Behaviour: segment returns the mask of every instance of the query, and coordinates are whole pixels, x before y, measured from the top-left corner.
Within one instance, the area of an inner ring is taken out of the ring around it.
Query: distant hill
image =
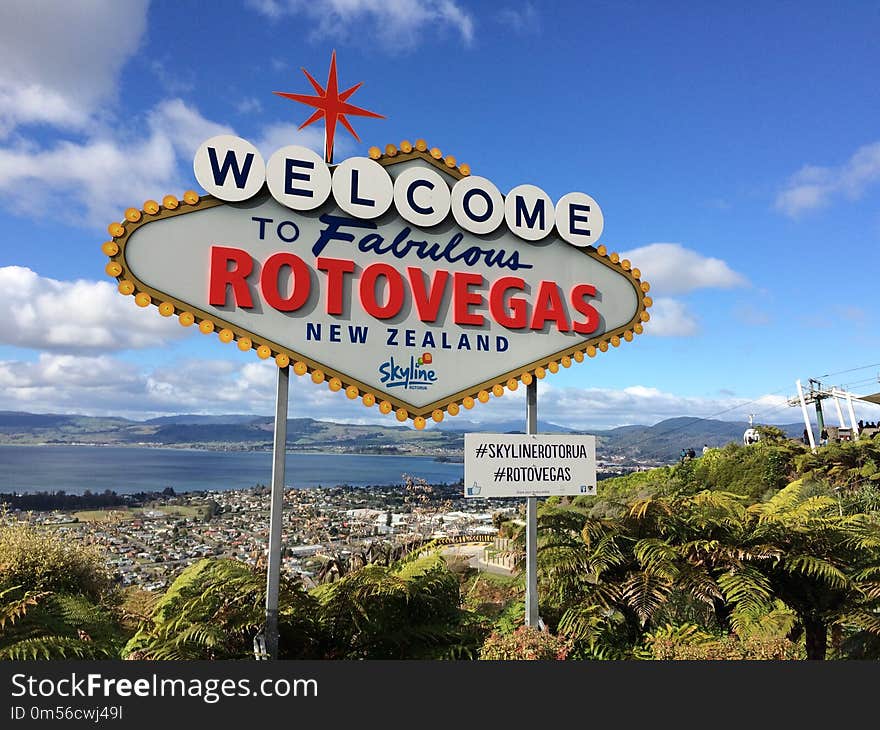
[[[206,416],[188,414],[137,421],[121,418],[101,418],[77,415],[51,414],[35,414],[5,411],[0,413],[0,444],[85,444],[171,446],[215,449],[258,450],[272,448],[274,423],[271,417],[237,414],[232,415]],[[417,431],[404,425],[372,425],[342,424],[305,418],[288,419],[288,448],[304,450],[356,453],[434,453],[439,455],[460,452],[463,446],[463,435],[457,432],[447,433],[436,430]]]
[[[480,432],[503,433],[525,433],[525,418],[483,424],[457,418],[451,418],[436,425],[433,429],[450,432]],[[537,425],[539,433],[575,433],[572,429],[539,419]]]
[[[210,415],[184,414],[180,415],[157,417],[143,422],[148,424],[169,425],[203,425],[226,424],[235,424],[248,423],[254,420],[256,416],[249,414]]]
[[[124,418],[0,411],[0,444],[73,443],[192,447],[197,448],[255,450],[271,449],[273,435],[273,418],[241,414],[209,416],[187,414],[136,421]],[[288,420],[288,446],[293,449],[331,452],[431,454],[446,457],[460,455],[465,432],[524,433],[524,421],[519,419],[483,424],[461,419],[452,419],[420,432],[405,425],[369,425],[343,424],[306,418]],[[685,417],[666,419],[652,426],[628,425],[612,429],[578,432],[550,422],[538,421],[539,433],[591,433],[597,436],[597,456],[601,461],[668,463],[677,460],[681,448],[694,448],[698,453],[705,443],[714,448],[732,442],[741,443],[747,423]],[[779,425],[790,437],[799,438],[804,424]]]
[[[0,430],[55,428],[76,428],[86,424],[93,426],[134,424],[138,422],[118,417],[96,417],[62,414],[34,414],[25,412],[7,411],[0,411]]]
[[[692,448],[699,453],[704,445],[719,447],[731,442],[741,444],[744,431],[749,427],[748,422],[733,422],[691,417],[678,417],[665,420],[651,426],[626,426],[604,431],[593,431],[598,440],[597,451],[634,460],[650,460],[668,462],[677,459],[682,448]],[[776,425],[791,438],[799,438],[803,430],[803,423]]]

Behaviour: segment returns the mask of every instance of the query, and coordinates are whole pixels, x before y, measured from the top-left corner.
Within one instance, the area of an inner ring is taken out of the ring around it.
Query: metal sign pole
[[[271,659],[277,659],[279,643],[278,618],[282,528],[283,490],[284,492],[287,430],[289,380],[289,366],[278,368],[273,448],[273,461],[267,578],[265,625],[266,652]]]
[[[539,626],[537,583],[537,497],[527,497],[526,510],[526,591],[525,622],[527,626]],[[535,379],[527,386],[526,395],[526,434],[532,435],[537,433],[537,383]]]
[[[278,369],[273,448],[273,464],[267,578],[265,629],[266,654],[272,659],[277,659],[279,646],[278,616],[281,552],[283,496],[285,477],[288,406],[289,400],[289,375],[290,369],[289,365]],[[333,150],[325,123],[324,144],[324,159],[329,164],[333,163]],[[332,62],[335,68],[335,52]]]

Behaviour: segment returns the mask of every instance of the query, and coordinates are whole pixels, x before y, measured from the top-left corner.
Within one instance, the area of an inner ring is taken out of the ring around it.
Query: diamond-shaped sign
[[[187,192],[181,202],[171,196],[125,212],[125,220],[108,227],[113,238],[102,249],[111,259],[106,272],[118,280],[120,293],[134,295],[139,306],[156,305],[163,316],[179,316],[180,322],[277,362],[332,388],[423,427],[426,416],[439,420],[532,380],[632,339],[648,318],[648,286],[628,262],[600,247],[571,245],[553,232],[534,242],[514,234],[506,223],[484,236],[462,228],[451,213],[437,223],[426,216],[423,228],[404,219],[394,206],[373,219],[346,212],[332,196],[314,210],[296,210],[281,204],[265,185],[255,196],[237,203]],[[450,187],[470,174],[468,169],[423,144],[370,151],[392,180],[430,170]],[[411,210],[429,210],[411,198]],[[351,200],[357,200],[355,190],[346,190]]]

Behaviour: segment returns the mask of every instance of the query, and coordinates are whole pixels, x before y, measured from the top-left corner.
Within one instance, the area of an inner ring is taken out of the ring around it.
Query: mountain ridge
[[[72,414],[35,414],[17,411],[0,411],[0,445],[57,444],[78,444],[182,447],[233,450],[264,450],[272,448],[273,420],[270,416],[239,414],[211,416],[181,414],[138,421],[120,417],[97,417]],[[352,453],[421,454],[448,457],[461,457],[464,432],[501,433],[524,433],[524,420],[512,419],[491,423],[451,420],[420,432],[405,425],[349,424],[303,417],[288,420],[288,449]],[[676,460],[682,448],[692,448],[699,452],[703,446],[718,447],[731,442],[741,443],[747,423],[682,416],[663,420],[650,426],[632,425],[588,431],[568,428],[548,421],[539,421],[539,433],[590,434],[597,436],[597,455],[599,459],[624,463],[667,463]],[[803,423],[777,425],[791,438],[798,438],[803,430]]]

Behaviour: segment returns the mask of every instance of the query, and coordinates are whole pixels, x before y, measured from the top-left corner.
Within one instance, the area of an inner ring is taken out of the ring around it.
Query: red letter
[[[403,280],[399,272],[390,265],[385,263],[372,263],[364,269],[360,282],[360,298],[363,309],[372,316],[378,319],[388,319],[398,314],[403,305],[404,299],[404,287]],[[387,279],[388,300],[385,305],[379,305],[376,296],[376,284],[379,276],[383,276]]]
[[[342,314],[343,294],[343,283],[344,273],[353,273],[355,266],[354,261],[322,257],[318,257],[316,261],[317,269],[328,273],[326,305],[326,313],[336,315]]]
[[[514,290],[523,291],[525,287],[525,282],[521,277],[501,277],[494,282],[490,290],[489,305],[492,318],[502,326],[512,329],[521,329],[527,327],[528,311],[528,303],[524,298],[511,297],[505,304],[505,296],[508,291]]]
[[[407,272],[412,291],[413,297],[420,320],[426,322],[436,322],[440,305],[442,301],[449,275],[448,271],[440,269],[436,270],[431,278],[430,293],[426,292],[425,284],[421,269],[414,267],[408,267]]]
[[[216,246],[211,246],[211,253],[209,284],[209,303],[213,306],[225,306],[227,299],[226,293],[228,284],[232,286],[234,305],[244,308],[252,308],[253,304],[250,289],[246,280],[253,270],[253,262],[249,254],[245,251],[240,249]],[[228,266],[231,261],[236,266],[230,270]]]
[[[556,321],[558,331],[563,332],[569,331],[570,328],[565,307],[561,299],[557,283],[550,281],[541,281],[536,298],[533,318],[531,324],[531,328],[537,330],[542,329],[547,320]]]
[[[587,297],[595,297],[596,293],[595,286],[588,284],[580,284],[573,287],[570,298],[573,307],[580,313],[585,315],[586,319],[582,322],[573,322],[572,326],[575,332],[583,334],[591,334],[597,330],[600,322],[599,314],[595,308],[584,300]]]
[[[288,312],[298,310],[309,298],[311,281],[309,267],[296,255],[286,252],[280,252],[269,257],[263,265],[260,283],[264,299],[270,306],[279,311]],[[286,266],[291,268],[291,294],[286,298],[282,296],[279,284],[279,276],[281,269]]]
[[[469,286],[482,286],[484,278],[480,273],[455,272],[453,276],[454,320],[455,324],[482,325],[485,319],[482,314],[469,312],[469,307],[483,304],[484,300],[483,295],[476,292],[469,292]]]

